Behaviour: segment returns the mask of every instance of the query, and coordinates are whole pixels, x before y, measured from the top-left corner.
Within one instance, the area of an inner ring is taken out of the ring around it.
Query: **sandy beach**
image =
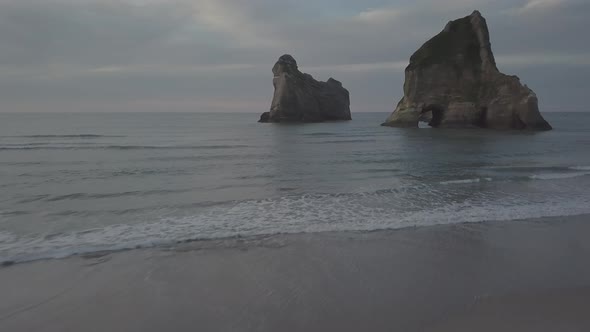
[[[590,249],[588,216],[577,217],[437,226],[383,231],[280,235],[184,243],[173,247],[145,249],[12,265],[0,268],[0,331],[380,331],[590,331]]]
[[[590,106],[590,44],[588,40],[590,0],[451,1],[417,0],[319,1],[305,0],[0,0],[0,332],[590,332]]]

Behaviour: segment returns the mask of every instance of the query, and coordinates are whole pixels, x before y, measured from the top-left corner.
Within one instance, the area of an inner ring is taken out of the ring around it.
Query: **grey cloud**
[[[97,3],[86,4],[64,3],[16,1],[0,4],[0,38],[3,48],[0,58],[1,65],[30,65],[48,63],[108,63],[128,60],[156,48],[159,43],[179,28],[179,23],[184,19],[181,14],[162,5],[141,7],[127,4]]]
[[[566,108],[580,108],[584,95],[580,87],[589,87],[580,72],[587,73],[590,66],[585,59],[590,52],[590,46],[582,41],[588,25],[584,16],[590,9],[586,1],[566,0],[555,6],[526,11],[527,1],[451,0],[442,5],[434,0],[402,1],[378,1],[363,2],[351,0],[331,1],[349,9],[334,14],[314,1],[286,0],[127,0],[123,1],[99,0],[0,0],[0,111],[43,110],[95,110],[126,111],[170,109],[183,111],[238,110],[259,112],[268,103],[272,93],[270,67],[281,53],[292,53],[306,71],[323,80],[332,76],[342,81],[351,92],[353,108],[358,111],[391,111],[402,90],[403,68],[409,57],[422,43],[440,31],[448,20],[467,15],[475,8],[481,9],[490,24],[493,46],[501,67],[517,74],[540,94],[542,104],[552,105],[567,102]],[[547,83],[558,76],[561,84]]]
[[[533,11],[517,12],[504,12],[497,13],[489,18],[491,22],[490,30],[494,38],[495,51],[506,54],[530,53],[537,52],[546,53],[579,54],[590,54],[590,44],[582,41],[586,39],[585,34],[589,27],[587,15],[590,11],[590,3],[571,0],[565,1],[561,6],[542,8]]]

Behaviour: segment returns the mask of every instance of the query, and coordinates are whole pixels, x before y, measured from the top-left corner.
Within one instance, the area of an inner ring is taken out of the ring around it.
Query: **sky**
[[[273,93],[271,69],[280,55],[287,53],[294,56],[301,70],[320,80],[337,79],[350,91],[352,112],[391,112],[403,94],[404,69],[410,56],[427,40],[441,31],[448,21],[469,15],[475,9],[480,10],[488,22],[493,50],[500,70],[505,73],[518,75],[539,97],[541,111],[590,111],[586,101],[590,88],[590,46],[588,35],[590,28],[590,0],[238,0],[0,0],[0,112],[262,112],[269,109]]]

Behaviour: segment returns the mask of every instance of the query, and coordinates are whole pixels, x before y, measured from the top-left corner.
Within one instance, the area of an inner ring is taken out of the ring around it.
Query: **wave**
[[[190,192],[192,189],[185,189],[167,190],[162,189],[162,190],[133,191],[114,193],[103,193],[99,194],[81,193],[76,193],[64,195],[49,197],[44,197],[39,199],[49,202],[54,202],[66,200],[88,200],[93,199],[116,198],[130,196],[140,196],[161,195]]]
[[[138,145],[96,145],[92,146],[84,145],[58,146],[34,146],[23,145],[19,146],[0,146],[0,150],[10,151],[13,150],[83,150],[213,150],[224,149],[247,148],[251,146],[245,145],[216,145],[208,146],[204,145],[192,146],[160,146]]]
[[[108,135],[86,134],[79,134],[59,135],[55,134],[53,135],[29,135],[7,136],[0,136],[0,137],[13,138],[92,138],[113,137],[125,137],[127,136],[115,135]]]
[[[137,159],[137,161],[163,161],[167,162],[176,161],[211,161],[234,160],[252,160],[257,161],[264,160],[272,158],[272,155],[268,153],[257,153],[239,154],[231,153],[233,154],[211,155],[193,155],[171,156],[162,156],[146,157],[141,159]],[[233,165],[238,165],[236,161]]]
[[[394,168],[390,168],[392,169],[367,169],[358,171],[355,173],[361,173],[365,174],[366,173],[371,174],[375,174],[375,173],[379,174],[380,173],[389,174],[394,173],[398,173],[402,171],[402,169]]]
[[[387,158],[385,159],[362,159],[354,160],[355,163],[368,164],[394,164],[405,160],[402,158]]]
[[[251,146],[246,145],[208,145],[186,146],[144,146],[122,145],[111,145],[109,146],[105,146],[104,149],[127,150],[160,149],[185,150],[211,150],[224,149],[247,148]]]
[[[41,142],[21,143],[3,143],[0,147],[4,147],[9,148],[13,147],[17,148],[24,147],[45,147],[43,146],[58,147],[63,146],[67,147],[76,146],[95,146],[101,144],[94,142],[78,142],[74,143],[68,142],[60,142],[45,141]]]
[[[474,178],[470,179],[465,179],[453,180],[438,182],[443,185],[463,184],[479,183],[483,181],[485,181],[489,182],[494,180],[491,178]]]
[[[580,177],[590,175],[590,172],[579,172],[575,173],[569,172],[571,173],[555,173],[535,174],[530,176],[529,178],[535,180],[551,180],[564,179]]]
[[[31,214],[27,211],[13,210],[15,211],[0,211],[0,216],[6,216],[4,217],[13,216],[20,216],[29,214]],[[1,240],[0,242],[1,244]]]
[[[480,169],[488,169],[508,172],[508,174],[512,173],[514,175],[508,179],[516,180],[522,179],[531,180],[553,180],[575,178],[590,175],[590,166],[558,166],[536,165],[504,165],[502,166],[485,166]]]
[[[273,174],[257,174],[255,175],[245,175],[232,177],[232,179],[241,180],[248,180],[267,179],[272,179],[277,177],[277,175]],[[229,186],[232,187],[234,186]]]
[[[314,133],[310,133],[302,134],[302,136],[307,137],[341,137],[346,139],[362,137],[373,137],[376,135],[373,133],[353,133],[349,132],[345,133],[341,133],[321,132],[318,132]]]
[[[322,132],[318,132],[314,133],[311,133],[303,134],[303,136],[319,137],[323,137],[332,136],[336,135],[336,133]]]
[[[568,198],[557,195],[540,200],[527,195],[479,199],[472,198],[440,204],[434,201],[437,193],[433,193],[424,200],[393,198],[387,191],[369,193],[329,195],[325,194],[288,195],[279,198],[216,204],[183,217],[154,217],[155,220],[61,233],[41,234],[22,237],[8,232],[0,233],[0,261],[24,261],[49,258],[60,258],[72,255],[102,251],[111,251],[173,244],[184,241],[226,238],[238,236],[252,236],[291,233],[313,233],[335,231],[370,231],[429,226],[441,224],[515,220],[548,217],[581,215],[590,213],[590,197],[576,194]]]
[[[555,172],[551,173],[542,173],[529,175],[525,177],[517,177],[507,178],[499,181],[512,181],[535,180],[552,180],[567,179],[585,176],[590,175],[590,172],[561,172]],[[484,182],[490,182],[498,180],[490,177],[483,178],[478,178],[462,179],[443,181],[439,182],[439,184],[444,185],[472,184]]]
[[[551,165],[500,165],[486,166],[488,165],[479,167],[481,169],[486,169],[508,171],[512,170],[525,172],[526,171],[566,171],[571,170],[586,171],[590,171],[590,166],[580,165],[571,166]]]
[[[344,139],[342,140],[332,140],[324,141],[310,142],[310,144],[336,144],[355,143],[364,143],[375,142],[378,140],[374,139]]]
[[[88,161],[53,161],[46,160],[42,161],[32,161],[10,162],[0,162],[0,165],[13,166],[37,166],[42,165],[47,166],[52,165],[50,166],[63,165],[71,166],[74,165],[85,165],[91,163]]]

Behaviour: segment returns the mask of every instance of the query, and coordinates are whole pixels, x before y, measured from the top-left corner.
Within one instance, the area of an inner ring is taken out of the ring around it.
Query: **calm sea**
[[[474,222],[585,214],[590,213],[590,113],[559,113],[545,114],[556,130],[537,133],[475,130],[403,129],[379,127],[387,113],[356,113],[353,122],[297,125],[257,124],[258,114],[0,114],[0,261],[61,257],[76,253],[173,243],[180,240],[281,233],[385,229],[448,223]]]

